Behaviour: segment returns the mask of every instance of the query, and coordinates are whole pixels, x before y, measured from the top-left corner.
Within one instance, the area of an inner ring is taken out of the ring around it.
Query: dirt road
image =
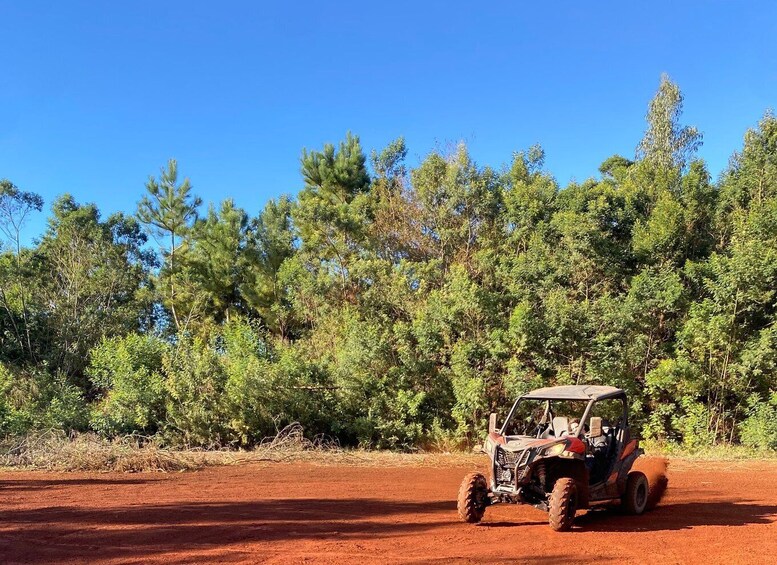
[[[484,523],[474,526],[458,522],[454,500],[461,476],[477,464],[459,463],[455,468],[318,466],[307,463],[261,464],[208,468],[198,472],[141,475],[20,473],[0,473],[0,563],[171,563],[175,562],[360,563],[706,563],[777,563],[777,462],[752,462],[732,464],[674,461],[669,470],[670,488],[658,509],[639,517],[620,516],[608,510],[579,515],[573,532],[555,533],[548,527],[545,514],[529,507],[498,506],[488,509]]]

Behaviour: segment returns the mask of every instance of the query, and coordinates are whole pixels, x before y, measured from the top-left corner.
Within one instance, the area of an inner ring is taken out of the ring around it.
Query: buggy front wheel
[[[556,531],[566,531],[570,530],[573,524],[579,501],[576,481],[571,478],[564,477],[558,479],[555,483],[549,499],[549,522],[552,529]]]
[[[489,493],[486,479],[484,475],[480,473],[470,473],[464,477],[459,490],[457,504],[458,513],[462,520],[468,523],[477,523],[482,520],[485,510],[489,503]]]

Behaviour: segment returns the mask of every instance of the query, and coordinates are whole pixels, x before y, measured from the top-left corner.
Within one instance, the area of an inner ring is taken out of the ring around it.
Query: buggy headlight
[[[554,456],[559,455],[565,451],[566,447],[566,442],[561,442],[554,445],[545,450],[544,455],[547,456]]]

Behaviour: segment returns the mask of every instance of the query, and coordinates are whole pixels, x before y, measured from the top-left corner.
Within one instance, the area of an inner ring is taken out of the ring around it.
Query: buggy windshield
[[[501,430],[502,435],[511,436],[525,436],[539,438],[561,437],[567,435],[576,435],[580,421],[584,413],[589,400],[538,400],[519,398],[511,410]]]

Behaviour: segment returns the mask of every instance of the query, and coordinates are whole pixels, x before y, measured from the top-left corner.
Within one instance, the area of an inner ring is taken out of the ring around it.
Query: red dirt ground
[[[619,515],[612,510],[579,514],[573,532],[555,533],[548,528],[546,514],[530,507],[500,506],[489,508],[483,523],[475,526],[459,522],[454,504],[459,481],[475,465],[462,463],[453,468],[316,466],[308,463],[258,464],[208,468],[199,472],[130,475],[9,472],[0,474],[0,563],[171,563],[175,562],[360,563],[611,563],[774,563],[777,558],[777,462],[720,463],[673,461],[669,469],[669,490],[656,510],[637,517]]]

